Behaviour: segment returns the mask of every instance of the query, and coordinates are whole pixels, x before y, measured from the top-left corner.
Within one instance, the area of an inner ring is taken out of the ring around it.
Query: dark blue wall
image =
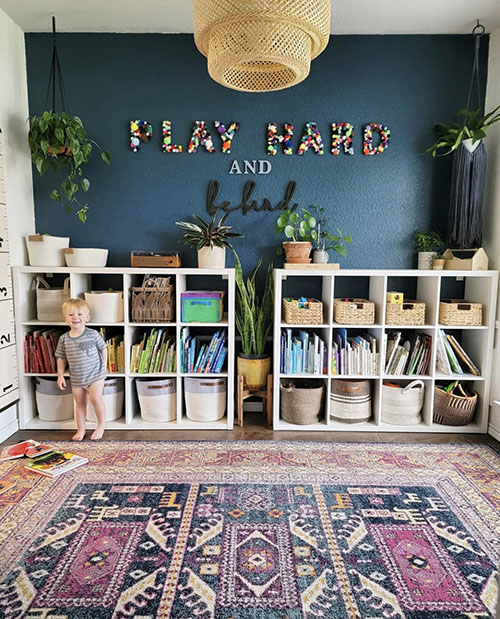
[[[453,119],[456,111],[466,104],[474,44],[471,36],[333,36],[326,51],[313,62],[308,80],[292,88],[271,93],[242,93],[223,88],[208,77],[205,58],[197,51],[191,35],[60,34],[57,42],[66,89],[67,111],[81,117],[89,135],[114,155],[111,168],[97,157],[86,169],[93,186],[87,195],[91,208],[85,226],[47,197],[55,178],[34,173],[36,230],[70,237],[73,247],[109,247],[111,265],[128,265],[131,249],[181,249],[185,266],[196,265],[194,252],[177,243],[181,235],[174,222],[196,213],[205,215],[205,195],[210,179],[221,181],[221,198],[239,204],[244,183],[252,178],[257,184],[253,198],[269,197],[274,205],[282,198],[289,180],[298,182],[294,201],[305,207],[318,202],[330,212],[332,223],[355,239],[342,266],[349,268],[414,268],[415,254],[410,242],[416,229],[445,229],[451,158],[434,161],[422,152],[434,141],[433,122]],[[252,267],[260,254],[271,260],[281,239],[274,231],[277,214],[267,212],[232,213],[228,222],[246,235],[234,243],[246,268]],[[281,151],[274,157],[266,155],[266,128],[269,121],[295,124],[294,153],[306,121],[317,122],[325,143],[325,155],[284,156]],[[46,92],[51,55],[51,35],[30,33],[26,37],[30,114],[37,114],[47,108]],[[369,157],[362,154],[362,124],[373,121],[390,126],[392,143],[383,154]],[[329,149],[331,122],[349,122],[355,126],[354,156],[333,156]],[[186,153],[194,120],[206,120],[210,125],[217,153]],[[129,149],[128,122],[139,118],[151,121],[156,136],[137,153]],[[272,162],[272,172],[266,176],[228,175],[232,160],[267,159]],[[230,155],[220,153],[220,141],[213,129],[213,120],[241,122]],[[183,145],[183,154],[164,154],[161,150],[161,122],[165,119],[173,123],[173,141]],[[487,66],[487,40],[482,44],[482,97]]]

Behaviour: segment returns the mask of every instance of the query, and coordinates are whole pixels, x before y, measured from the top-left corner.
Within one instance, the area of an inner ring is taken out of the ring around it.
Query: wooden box
[[[132,252],[130,258],[130,267],[144,267],[148,268],[153,267],[181,267],[181,258],[178,252],[161,253],[149,252]]]
[[[444,252],[443,257],[445,260],[444,270],[488,270],[488,258],[483,248],[478,249],[448,249]]]

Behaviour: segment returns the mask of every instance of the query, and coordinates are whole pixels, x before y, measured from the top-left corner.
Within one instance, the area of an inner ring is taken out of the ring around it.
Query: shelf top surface
[[[92,274],[128,274],[183,275],[201,275],[205,276],[214,275],[227,275],[234,274],[234,268],[200,269],[201,268],[167,267],[152,267],[148,268],[144,267],[66,267],[44,266],[14,266],[13,268],[16,272],[23,273],[59,273]]]
[[[331,269],[275,269],[275,273],[280,276],[323,276],[327,275],[333,277],[360,276],[383,276],[396,277],[400,276],[425,277],[498,277],[498,271],[494,270],[434,270],[412,269],[341,269],[332,271]]]

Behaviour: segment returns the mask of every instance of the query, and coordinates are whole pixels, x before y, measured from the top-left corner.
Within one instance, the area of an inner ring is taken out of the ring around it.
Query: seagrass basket
[[[132,321],[137,322],[172,322],[174,319],[174,299],[173,297],[174,287],[170,284],[160,287],[154,285],[154,280],[146,280],[142,287],[132,287]]]
[[[284,297],[282,302],[283,318],[284,322],[291,324],[323,324],[323,306],[322,302],[316,299],[307,299],[307,301],[303,303],[297,299]]]
[[[439,306],[439,323],[444,325],[459,326],[482,326],[482,303],[474,303],[462,300],[450,299],[448,300],[441,300]]]
[[[280,385],[280,414],[282,418],[290,424],[305,425],[317,423],[321,413],[325,386],[322,380],[318,379],[300,379],[298,380],[283,380]]]
[[[389,325],[413,326],[414,325],[425,325],[425,312],[426,306],[425,302],[413,300],[408,300],[402,303],[386,303],[386,324]]]
[[[447,392],[436,385],[434,393],[434,412],[433,419],[434,423],[439,424],[455,426],[467,425],[472,421],[478,400],[478,394],[471,390],[474,396],[467,396],[462,388],[462,395],[457,395]]]
[[[354,324],[369,325],[374,324],[375,318],[375,306],[373,302],[366,299],[359,298],[345,299],[338,298],[334,300],[334,322],[341,324]]]

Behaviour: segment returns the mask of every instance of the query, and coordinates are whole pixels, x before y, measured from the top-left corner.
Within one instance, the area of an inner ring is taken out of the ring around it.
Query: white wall
[[[27,139],[27,130],[28,106],[24,32],[0,9],[0,82],[1,86],[0,105],[0,126],[2,133],[3,157],[11,258],[11,264],[27,264],[23,236],[35,231],[31,164]],[[4,440],[18,429],[17,420],[17,407],[13,406],[0,414],[0,441]]]
[[[486,140],[488,162],[484,211],[484,239],[483,244],[489,257],[489,268],[500,270],[500,122],[490,128]],[[485,110],[489,112],[500,104],[500,28],[490,34],[487,92]],[[500,330],[497,328],[492,379],[492,398],[493,402],[490,419],[490,433],[500,441]],[[500,321],[500,303],[497,309],[497,321]]]

